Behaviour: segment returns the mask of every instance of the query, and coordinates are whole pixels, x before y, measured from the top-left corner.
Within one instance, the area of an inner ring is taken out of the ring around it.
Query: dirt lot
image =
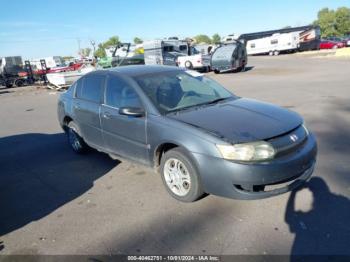
[[[195,203],[185,204],[172,199],[166,192],[159,177],[151,171],[127,162],[114,161],[102,153],[93,152],[83,156],[75,155],[70,149],[56,119],[56,103],[59,93],[42,89],[28,88],[0,89],[0,254],[205,254],[350,254],[350,160],[350,59],[335,59],[292,56],[273,57],[250,57],[249,70],[243,73],[214,75],[209,74],[238,95],[271,102],[298,112],[305,118],[306,125],[317,135],[319,149],[318,162],[313,178],[308,185],[308,189],[303,189],[295,195],[287,194],[273,198],[257,201],[240,201],[210,196]]]

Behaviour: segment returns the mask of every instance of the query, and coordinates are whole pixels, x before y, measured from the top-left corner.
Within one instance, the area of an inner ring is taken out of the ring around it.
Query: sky
[[[202,34],[212,35],[217,32],[222,36],[234,33],[247,33],[281,28],[287,26],[300,26],[310,24],[316,19],[318,11],[324,7],[335,9],[341,6],[350,7],[350,0],[312,0],[308,1],[296,0],[275,1],[271,0],[251,0],[247,1],[225,0],[175,0],[171,1],[163,0],[62,0],[3,0],[1,5],[0,28],[0,56],[20,55],[24,58],[39,58],[56,55],[65,56],[77,56],[78,47],[91,47],[90,41],[98,43],[105,41],[110,37],[116,35],[124,42],[130,42],[136,36],[146,40],[175,36],[184,37]]]

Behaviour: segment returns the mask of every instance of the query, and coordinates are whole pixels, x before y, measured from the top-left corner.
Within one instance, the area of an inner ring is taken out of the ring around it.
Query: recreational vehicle
[[[187,56],[189,53],[188,49],[188,45],[186,41],[178,40],[154,40],[148,41],[143,43],[145,64],[148,65],[153,65],[157,64],[162,65],[168,65],[177,66],[177,58],[180,56]]]
[[[211,69],[216,73],[231,71],[239,70],[244,71],[247,63],[247,54],[245,46],[242,42],[236,40],[235,42],[228,44],[223,45],[217,48],[214,52],[211,57]]]
[[[189,48],[189,54],[191,55],[185,56],[179,56],[177,59],[177,65],[182,68],[195,69],[195,70],[206,71],[206,72],[210,70],[210,60],[211,54],[215,49],[216,47],[212,45],[204,44],[197,44],[199,45],[191,46]]]
[[[283,52],[292,52],[298,50],[299,46],[299,32],[293,32],[289,33],[282,34],[278,33],[274,34],[271,36],[247,41],[246,47],[248,55],[267,54],[272,55],[277,55]]]

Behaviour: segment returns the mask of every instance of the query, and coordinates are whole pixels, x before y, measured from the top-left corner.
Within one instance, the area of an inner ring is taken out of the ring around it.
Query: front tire
[[[185,67],[188,69],[192,69],[193,67],[192,63],[190,61],[186,61],[185,63]]]
[[[88,145],[84,142],[83,138],[78,134],[78,129],[76,125],[72,120],[68,125],[67,128],[67,136],[69,145],[70,145],[74,152],[78,153],[79,154],[85,153],[88,149]]]
[[[171,196],[176,199],[183,202],[193,202],[197,200],[202,197],[204,193],[198,172],[197,171],[193,162],[186,151],[182,148],[174,148],[174,149],[167,151],[164,155],[161,160],[161,167],[160,169],[163,183],[166,189]]]

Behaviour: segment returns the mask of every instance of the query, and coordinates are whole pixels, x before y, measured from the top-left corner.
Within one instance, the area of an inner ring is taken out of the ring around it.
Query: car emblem
[[[290,134],[290,139],[294,142],[296,142],[298,140],[298,136],[294,134],[292,134],[291,136]]]

